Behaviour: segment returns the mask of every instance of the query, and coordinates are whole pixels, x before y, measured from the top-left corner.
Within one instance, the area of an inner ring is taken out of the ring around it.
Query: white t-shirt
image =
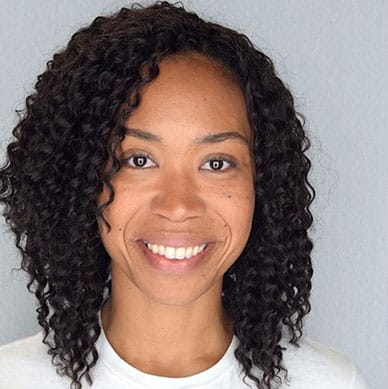
[[[238,344],[238,338],[234,337],[224,356],[215,365],[204,371],[188,377],[178,378],[161,377],[144,373],[121,359],[111,346],[103,331],[96,344],[99,355],[98,363],[92,368],[90,373],[93,379],[93,389],[185,389],[193,388],[210,389],[253,389],[257,387],[247,377],[246,382],[251,385],[244,384],[240,366],[234,355],[234,351]],[[283,383],[278,389],[370,389],[367,384],[352,362],[336,351],[311,340],[304,338],[299,349],[287,343],[287,350],[283,352],[283,363],[289,372],[290,385]],[[51,364],[51,357],[47,353],[48,347],[42,343],[42,331],[33,336],[28,337],[0,347],[0,389],[70,389],[70,381],[67,376],[61,377],[56,374],[55,368]],[[82,381],[82,389],[91,387],[85,381]],[[282,346],[286,345],[285,341]]]

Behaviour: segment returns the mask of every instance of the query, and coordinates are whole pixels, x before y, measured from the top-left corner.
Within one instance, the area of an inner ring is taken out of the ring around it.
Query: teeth
[[[193,255],[193,249],[192,247],[188,247],[186,250],[185,255],[187,259],[191,258]]]
[[[198,254],[204,250],[207,244],[202,244],[201,246],[187,247],[180,247],[176,248],[168,246],[164,246],[145,242],[148,249],[150,249],[154,254],[158,254],[166,258],[171,259],[175,259],[179,260],[188,259]]]
[[[182,247],[180,248],[175,249],[175,253],[176,259],[184,259],[185,257],[185,248]]]
[[[165,250],[165,255],[163,255],[167,258],[171,259],[175,258],[175,248],[171,247],[166,247]]]

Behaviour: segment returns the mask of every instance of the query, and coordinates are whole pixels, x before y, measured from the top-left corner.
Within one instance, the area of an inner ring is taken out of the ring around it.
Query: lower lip
[[[152,267],[157,270],[164,273],[180,275],[192,271],[203,263],[208,257],[210,251],[214,245],[213,243],[208,243],[204,250],[198,254],[188,259],[184,259],[180,260],[176,259],[168,259],[163,256],[154,253],[148,249],[143,241],[138,241],[139,244],[142,250]]]

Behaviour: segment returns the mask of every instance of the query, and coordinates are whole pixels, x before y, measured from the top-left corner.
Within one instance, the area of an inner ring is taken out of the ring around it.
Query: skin
[[[254,207],[253,169],[249,141],[251,134],[243,94],[228,73],[220,67],[199,54],[188,54],[166,58],[160,63],[160,75],[143,89],[141,105],[126,120],[126,127],[146,131],[161,138],[160,142],[147,140],[131,135],[126,136],[117,153],[124,165],[112,180],[116,198],[103,213],[111,226],[111,231],[99,220],[100,235],[104,245],[111,258],[112,295],[102,309],[102,324],[108,340],[117,353],[127,362],[146,373],[170,377],[185,377],[205,370],[221,359],[233,338],[233,325],[223,310],[221,299],[223,275],[236,260],[244,248],[250,233]],[[142,239],[161,244],[172,238],[186,242],[211,242],[211,248],[205,258],[198,266],[178,274],[160,271],[151,266],[138,242]],[[218,142],[198,144],[197,138],[232,130],[245,138],[248,142],[233,138]],[[235,159],[235,168],[225,162],[221,171],[215,170],[208,160],[220,160],[220,155]],[[145,167],[136,167],[133,151],[149,154]],[[99,205],[108,199],[108,191],[105,187],[98,199]]]

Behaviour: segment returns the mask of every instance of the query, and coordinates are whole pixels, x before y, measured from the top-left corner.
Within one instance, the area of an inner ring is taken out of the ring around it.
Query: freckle
[[[228,194],[230,195],[227,195],[228,198],[232,198],[232,195]]]
[[[225,223],[224,225],[225,229],[227,226]]]
[[[122,231],[122,228],[118,228],[118,231]]]

